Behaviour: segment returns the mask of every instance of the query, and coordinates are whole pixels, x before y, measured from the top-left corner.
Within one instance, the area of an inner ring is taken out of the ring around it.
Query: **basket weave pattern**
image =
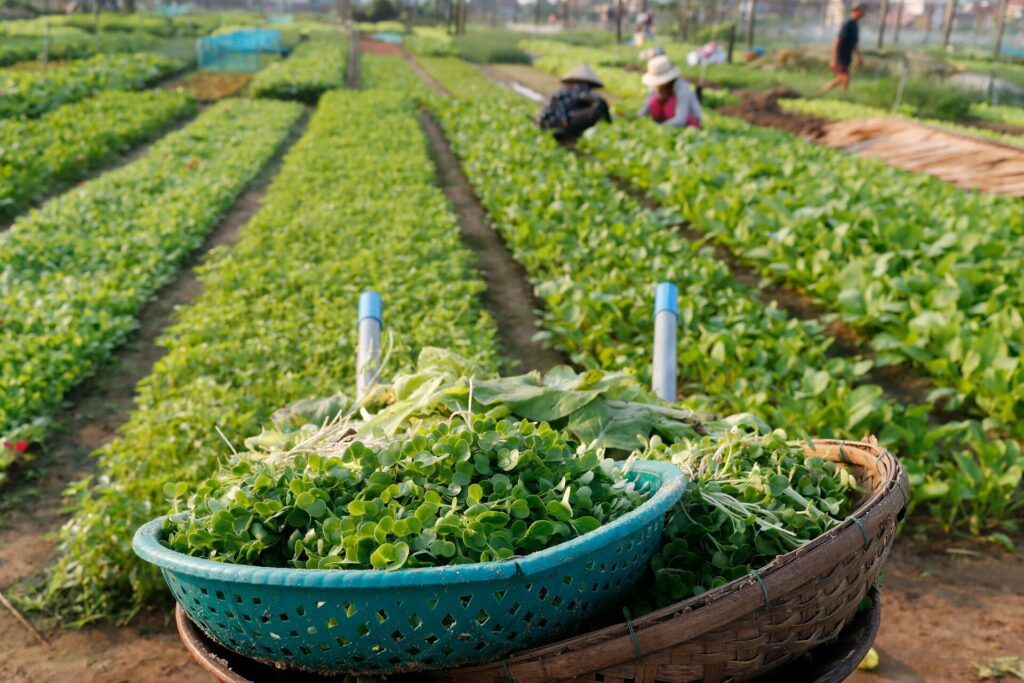
[[[898,521],[905,510],[909,483],[899,460],[873,442],[862,443],[815,440],[816,453],[852,469],[866,495],[849,520],[810,543],[779,558],[757,574],[649,614],[631,623],[635,638],[624,623],[519,654],[496,664],[438,672],[432,681],[537,683],[560,680],[602,683],[674,683],[701,681],[717,683],[728,676],[734,682],[761,676],[840,633],[878,577],[895,538]]]

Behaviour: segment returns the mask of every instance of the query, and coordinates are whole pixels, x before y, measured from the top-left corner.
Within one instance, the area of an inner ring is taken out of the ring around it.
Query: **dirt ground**
[[[859,672],[850,680],[854,683],[906,683],[977,680],[973,663],[993,657],[1024,656],[1024,556],[1011,554],[991,546],[963,543],[947,546],[911,538],[901,538],[885,569],[881,627],[876,646],[881,662],[873,673]]]
[[[756,125],[778,128],[785,131],[813,139],[820,137],[825,126],[829,123],[828,119],[798,112],[783,111],[778,105],[779,99],[800,97],[799,93],[785,87],[778,87],[766,90],[741,91],[737,93],[740,101],[736,104],[722,107],[717,112],[736,117]]]

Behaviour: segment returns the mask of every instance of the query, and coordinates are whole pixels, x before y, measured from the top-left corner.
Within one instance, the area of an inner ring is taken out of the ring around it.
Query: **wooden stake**
[[[943,44],[944,49],[949,46],[956,14],[957,0],[948,0],[945,17],[943,31],[944,31]]]
[[[755,21],[756,17],[757,0],[750,0],[747,28],[747,46],[748,50],[752,50],[754,45]]]
[[[622,44],[622,21],[623,5],[622,0],[616,0],[615,6],[616,34],[616,44]]]
[[[993,61],[998,63],[1000,56],[1005,28],[1007,14],[1008,12],[1008,0],[1002,0],[997,19],[997,25],[996,38],[993,51]]]
[[[889,12],[889,0],[882,0],[880,11],[879,29],[878,30],[877,47],[880,49],[884,47],[884,41],[887,17]]]
[[[894,29],[893,44],[898,46],[902,20],[903,10],[904,4],[904,0],[898,0],[896,12],[896,23]]]
[[[29,631],[40,644],[47,648],[51,647],[50,643],[44,639],[40,633],[36,630],[6,598],[0,591],[0,602],[15,618],[23,627]]]

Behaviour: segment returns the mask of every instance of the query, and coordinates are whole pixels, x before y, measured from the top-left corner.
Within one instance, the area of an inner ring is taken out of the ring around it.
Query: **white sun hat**
[[[564,74],[561,78],[561,81],[574,81],[590,83],[598,88],[603,87],[603,83],[592,68],[586,65],[581,65]]]
[[[642,81],[645,86],[652,88],[668,83],[680,77],[679,69],[674,66],[669,57],[662,55],[658,55],[649,60],[646,73],[642,76]]]

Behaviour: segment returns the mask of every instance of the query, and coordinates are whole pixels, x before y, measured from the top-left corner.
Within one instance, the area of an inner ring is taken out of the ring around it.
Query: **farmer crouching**
[[[595,125],[602,119],[610,123],[611,119],[609,107],[606,101],[593,91],[604,86],[591,67],[581,66],[566,73],[561,79],[563,86],[551,98],[538,115],[536,121],[542,129],[551,130],[558,141],[564,143],[572,143],[586,130]]]
[[[658,55],[649,60],[646,73],[642,77],[643,84],[649,89],[649,93],[643,105],[638,113],[639,117],[649,117],[657,122],[672,126],[689,126],[700,128],[702,124],[702,108],[698,97],[682,77],[679,71],[666,55]]]

